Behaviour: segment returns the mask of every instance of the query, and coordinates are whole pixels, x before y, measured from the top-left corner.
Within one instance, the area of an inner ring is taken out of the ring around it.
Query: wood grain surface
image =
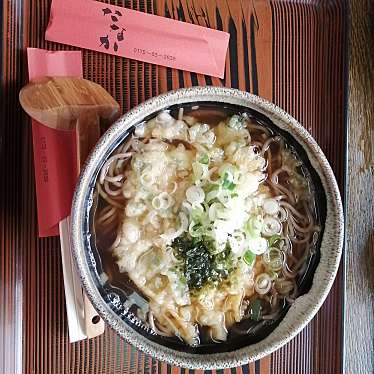
[[[345,117],[345,63],[347,19],[345,0],[308,0],[302,1],[238,0],[118,0],[111,3],[230,32],[230,42],[224,80],[171,69],[91,51],[83,51],[84,77],[102,85],[115,97],[125,111],[147,98],[174,88],[195,85],[212,85],[236,87],[262,96],[278,104],[298,119],[311,133],[323,149],[333,168],[343,195],[345,191],[345,165],[344,161],[346,128]],[[108,328],[105,334],[94,339],[72,344],[68,343],[59,243],[57,238],[38,239],[30,129],[18,103],[18,91],[27,80],[25,47],[35,47],[53,50],[70,49],[69,47],[45,41],[43,36],[49,17],[49,0],[9,0],[2,3],[1,25],[3,33],[0,67],[2,82],[0,149],[0,159],[3,178],[0,189],[0,373],[55,374],[179,373],[194,372],[166,365],[138,352]],[[230,370],[217,370],[216,373],[288,374],[341,373],[343,366],[343,333],[344,275],[341,268],[332,290],[320,311],[310,324],[291,342],[271,355],[257,362]],[[356,142],[366,144],[367,139],[357,136]]]
[[[374,2],[370,0],[353,0],[350,4],[351,21],[350,36],[350,46],[348,134],[348,213],[347,240],[346,311],[345,315],[346,327],[345,337],[346,345],[346,358],[345,363],[346,373],[369,374],[374,373],[374,208],[373,199],[374,183],[374,55],[373,49],[374,43]]]

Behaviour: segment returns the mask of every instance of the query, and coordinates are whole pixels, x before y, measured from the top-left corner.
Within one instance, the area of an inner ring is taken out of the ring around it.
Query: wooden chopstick
[[[70,343],[88,338],[92,338],[101,335],[105,330],[105,324],[91,304],[80,283],[80,280],[74,265],[71,252],[70,237],[70,216],[59,222],[62,262],[66,303],[66,307],[68,322]]]

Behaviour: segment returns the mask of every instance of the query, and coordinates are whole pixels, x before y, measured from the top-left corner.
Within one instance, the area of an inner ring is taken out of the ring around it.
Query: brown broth
[[[121,221],[120,217],[113,222],[111,228],[105,231],[96,225],[96,221],[99,213],[109,204],[99,196],[93,226],[96,240],[95,245],[102,263],[103,270],[108,277],[108,283],[123,290],[127,296],[133,292],[140,293],[136,286],[125,273],[121,273],[113,257],[111,248],[116,238],[118,229]],[[184,108],[184,115],[196,116],[195,117],[211,126],[214,126],[227,117],[238,112],[230,108],[223,108],[205,104],[200,105],[198,109]],[[249,115],[255,126],[252,130],[250,125],[251,142],[262,144],[271,136],[280,135],[285,145],[285,149],[291,150],[295,157],[299,157],[292,146],[288,144],[286,139],[276,131],[275,127],[267,126],[262,121],[258,121],[251,115]],[[228,340],[239,339],[244,334],[250,336],[256,336],[260,330],[270,325],[279,323],[279,319],[276,321],[264,321],[255,323],[248,319],[246,319],[241,322],[234,325],[229,332]],[[268,182],[273,172],[282,166],[282,147],[280,142],[271,142],[268,153],[272,156],[268,165],[268,179],[264,184],[269,186],[275,196],[275,191]],[[313,196],[314,187],[309,172],[305,166],[300,167],[300,174],[307,182],[309,193],[312,199],[309,203],[311,207],[313,215],[317,223],[319,222],[315,202]],[[301,244],[295,244],[292,248],[292,255],[297,261],[302,257],[305,247]],[[209,339],[209,334],[205,328],[200,328],[202,345],[213,344]],[[292,187],[286,173],[280,173],[279,178],[279,184],[287,188]],[[285,301],[278,318],[282,318],[289,306]],[[179,106],[178,108],[171,108],[170,112],[177,119]],[[269,308],[263,298],[263,310],[266,314]],[[305,273],[309,272],[312,262],[310,260],[311,256],[306,259],[309,263]],[[296,208],[302,211],[302,205],[300,201],[296,204]],[[297,282],[301,281],[303,277],[297,276]],[[252,332],[245,332],[250,329]],[[291,265],[294,260],[290,260]],[[171,143],[175,144],[175,140]],[[189,144],[186,145],[190,148]]]

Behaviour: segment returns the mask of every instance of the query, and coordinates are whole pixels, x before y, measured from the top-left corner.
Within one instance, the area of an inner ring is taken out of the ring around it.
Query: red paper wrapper
[[[75,132],[53,130],[32,119],[32,128],[34,155],[35,177],[37,201],[38,224],[40,237],[55,236],[59,235],[59,222],[70,214],[71,203],[78,172],[77,168]],[[29,79],[44,76],[82,76],[81,51],[60,51],[54,52],[32,48],[27,48]]]
[[[228,44],[230,35],[225,32],[174,20],[100,2],[84,0],[53,0],[51,7],[50,19],[46,32],[46,40],[58,42],[138,60],[151,63],[223,78]]]

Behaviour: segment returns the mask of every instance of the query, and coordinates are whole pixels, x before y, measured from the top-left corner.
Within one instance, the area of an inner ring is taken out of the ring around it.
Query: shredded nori
[[[200,238],[191,238],[184,236],[175,239],[172,244],[176,258],[182,261],[181,270],[190,290],[195,291],[199,290],[206,285],[218,285],[222,280],[226,279],[233,269],[233,259],[231,250],[228,244],[224,250],[217,254],[211,254],[211,243],[210,243]]]

